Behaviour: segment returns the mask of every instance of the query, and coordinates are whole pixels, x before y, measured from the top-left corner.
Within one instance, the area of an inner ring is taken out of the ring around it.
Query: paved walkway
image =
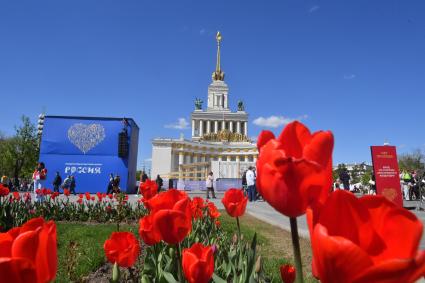
[[[263,201],[258,201],[254,202],[248,203],[247,208],[247,212],[258,219],[281,228],[285,230],[290,231],[290,227],[289,218],[279,213],[270,206],[267,202]],[[405,201],[404,206],[406,207],[420,219],[421,219],[422,223],[425,223],[425,211],[416,209],[418,206],[418,202],[414,201]],[[297,220],[299,235],[305,238],[309,238],[309,233],[305,215],[297,218]],[[219,192],[217,194],[217,199],[210,199],[210,201],[214,202],[219,209],[225,209],[220,199],[223,197],[223,193]],[[200,196],[205,198],[205,192],[189,192],[190,197]],[[129,195],[129,202],[134,203],[138,200],[140,196],[134,195]],[[423,235],[420,246],[421,249],[425,249],[425,236]],[[78,198],[78,196],[70,196],[71,201],[76,201]],[[63,198],[63,195],[59,196]],[[425,204],[423,208],[425,209]],[[424,232],[425,235],[425,229]]]
[[[247,208],[247,213],[263,221],[281,228],[285,230],[290,231],[290,227],[289,218],[281,214],[274,209],[267,203],[264,201],[258,201],[256,202],[248,203]],[[418,202],[414,201],[404,201],[404,207],[407,207],[413,213],[425,224],[425,211],[416,209],[418,206]],[[297,218],[297,223],[300,236],[305,238],[309,238],[309,233],[305,215]],[[221,200],[222,194],[218,194],[218,199],[211,200],[216,204],[219,209],[224,209]],[[425,249],[425,225],[424,228],[424,234],[423,234],[420,246],[421,249]],[[198,193],[190,193],[191,197],[199,195],[200,196],[205,196]]]

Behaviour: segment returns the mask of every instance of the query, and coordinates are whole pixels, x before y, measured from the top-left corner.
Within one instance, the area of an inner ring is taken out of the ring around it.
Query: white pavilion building
[[[164,180],[171,179],[178,180],[178,188],[184,188],[184,184],[188,181],[204,181],[208,172],[213,171],[215,179],[238,179],[249,166],[255,166],[258,154],[256,144],[250,141],[248,137],[248,114],[245,110],[242,100],[238,102],[237,110],[233,112],[229,106],[229,89],[224,80],[224,73],[221,69],[220,62],[220,49],[221,35],[217,32],[217,58],[216,69],[212,75],[212,82],[208,87],[208,96],[207,107],[204,111],[201,99],[195,99],[195,110],[191,113],[192,136],[190,140],[184,139],[157,138],[152,141],[152,165],[151,174],[153,179],[159,174]]]

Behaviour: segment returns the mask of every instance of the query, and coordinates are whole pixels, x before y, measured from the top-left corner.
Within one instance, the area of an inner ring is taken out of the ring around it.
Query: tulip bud
[[[213,254],[215,254],[217,250],[217,247],[214,243],[211,247],[211,248],[213,252]]]
[[[258,273],[261,271],[261,256],[258,256],[258,257],[255,264],[255,272]]]
[[[116,261],[113,267],[112,276],[112,282],[119,282],[120,276],[120,272],[119,267],[117,263]]]
[[[281,278],[284,283],[291,283],[295,282],[296,275],[296,271],[294,267],[294,266],[287,264],[280,266],[280,268]]]
[[[172,258],[174,258],[175,254],[175,249],[171,247],[169,249],[169,256]]]

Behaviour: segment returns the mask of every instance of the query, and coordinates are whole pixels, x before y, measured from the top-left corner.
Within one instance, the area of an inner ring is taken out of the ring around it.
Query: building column
[[[192,137],[195,136],[195,120],[192,119]]]
[[[222,122],[222,130],[224,130],[226,128],[225,123],[226,123],[224,119]]]
[[[240,156],[238,154],[236,157],[236,162],[240,162]]]
[[[222,161],[222,156],[220,154],[218,157],[218,161]]]
[[[229,128],[230,132],[234,133],[233,132],[233,121],[229,121]]]
[[[203,120],[199,120],[199,136],[202,137],[203,135]]]
[[[211,122],[209,119],[207,122],[207,134],[211,133]]]
[[[180,166],[184,164],[184,153],[182,152],[180,152],[178,153],[179,157],[178,176],[177,187],[176,189],[184,189],[183,171],[182,167]]]
[[[240,135],[241,131],[241,122],[239,121],[237,121],[237,133],[239,133]]]
[[[244,124],[244,135],[247,136],[247,121],[245,121]]]
[[[218,133],[218,122],[216,119],[214,122],[214,133]]]
[[[257,155],[254,155],[253,158],[253,160],[256,164],[257,160]]]

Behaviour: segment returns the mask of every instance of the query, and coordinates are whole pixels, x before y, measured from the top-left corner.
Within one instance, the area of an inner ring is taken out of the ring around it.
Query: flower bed
[[[242,236],[239,218],[244,214],[247,200],[240,189],[228,189],[222,201],[227,212],[236,222],[236,233],[231,237],[221,229],[218,219],[220,213],[213,203],[198,198],[190,199],[186,193],[174,189],[158,194],[156,184],[150,180],[142,184],[140,188],[143,198],[135,210],[127,203],[126,196],[120,194],[106,202],[105,196],[100,194],[97,201],[88,194],[81,195],[77,204],[57,200],[57,195],[42,191],[37,192],[39,201],[34,203],[15,194],[10,195],[5,188],[0,187],[1,221],[4,229],[23,224],[0,234],[0,278],[10,278],[11,282],[48,282],[54,278],[57,270],[57,240],[55,223],[39,217],[25,221],[34,216],[41,215],[48,219],[62,219],[80,217],[84,220],[107,219],[117,221],[117,231],[113,232],[103,245],[105,256],[113,265],[111,282],[119,282],[124,279],[131,282],[184,282],[195,283],[212,282],[268,282],[269,278],[264,273],[261,257],[257,253],[257,240],[256,233],[248,243]],[[277,139],[273,133],[265,131],[259,136],[258,145],[259,151],[257,185],[262,197],[276,210],[290,218],[292,242],[295,266],[283,265],[279,268],[282,280],[286,283],[303,282],[302,261],[296,218],[306,213],[309,226],[312,250],[312,269],[314,276],[322,282],[413,282],[425,275],[425,251],[417,250],[422,234],[422,223],[415,215],[391,202],[382,196],[367,196],[359,199],[347,191],[331,192],[333,135],[329,132],[312,133],[298,121],[288,125]],[[120,230],[120,223],[127,218],[139,219],[138,236],[133,233]],[[115,217],[103,216],[116,209]],[[121,276],[123,268],[128,272]]]

